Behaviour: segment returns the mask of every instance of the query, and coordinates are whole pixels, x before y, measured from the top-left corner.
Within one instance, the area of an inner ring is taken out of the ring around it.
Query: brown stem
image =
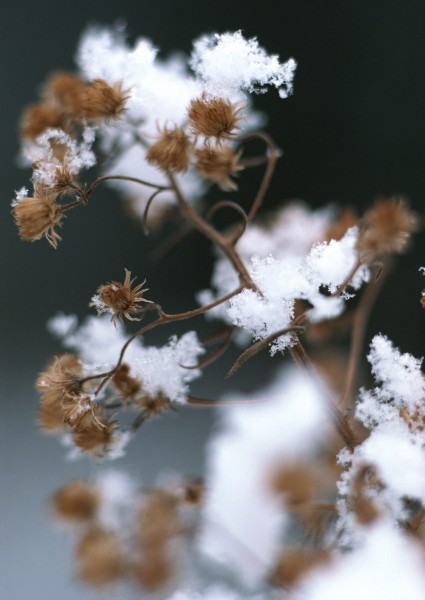
[[[339,404],[340,411],[346,411],[348,406],[349,401],[352,395],[361,354],[368,320],[374,304],[388,274],[391,266],[389,262],[385,262],[383,267],[379,266],[379,277],[372,279],[368,283],[355,312],[352,328],[352,334],[347,372],[343,392]]]
[[[179,205],[183,215],[199,231],[208,239],[222,250],[234,267],[238,274],[241,283],[246,287],[256,290],[257,289],[240,257],[231,243],[198,214],[196,210],[190,205],[186,201],[182,194],[172,173],[168,173],[171,186],[174,191]]]
[[[302,362],[307,371],[323,393],[323,395],[326,405],[328,411],[335,428],[341,437],[350,449],[353,449],[357,444],[357,439],[348,421],[336,405],[328,390],[321,380],[300,341],[298,340],[298,344],[291,349],[291,355],[295,357],[296,362]]]
[[[97,186],[106,181],[113,180],[120,180],[127,181],[139,184],[144,186],[153,188],[159,190],[164,190],[171,189],[167,186],[161,185],[149,182],[148,181],[133,177],[120,175],[113,175],[109,176],[104,176],[97,178],[89,188],[85,192],[85,197],[88,198]]]
[[[266,132],[258,131],[238,139],[239,142],[258,138],[265,142],[268,148],[267,165],[259,189],[247,216],[247,224],[251,223],[260,208],[270,184],[276,165],[278,159],[281,155],[281,153],[274,143],[271,137]]]

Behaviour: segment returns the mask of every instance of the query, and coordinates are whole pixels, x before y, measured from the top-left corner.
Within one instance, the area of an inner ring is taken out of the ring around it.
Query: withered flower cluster
[[[188,109],[188,124],[186,128],[165,126],[159,131],[160,135],[157,141],[148,148],[147,161],[167,172],[185,172],[191,163],[200,175],[209,182],[216,184],[222,191],[233,191],[237,189],[237,185],[232,179],[243,168],[240,163],[241,152],[234,152],[232,147],[223,143],[233,139],[240,128],[238,124],[244,117],[238,116],[243,107],[235,105],[228,100],[220,98],[210,98],[203,96],[192,101]],[[204,146],[197,147],[196,142],[200,135],[204,140]]]
[[[200,483],[187,480],[171,488],[159,487],[143,490],[127,500],[124,514],[119,514],[118,521],[110,522],[103,515],[108,514],[109,498],[104,496],[101,486],[95,481],[74,481],[63,486],[55,492],[52,498],[52,507],[56,518],[77,528],[78,538],[75,550],[78,577],[87,584],[94,587],[104,589],[120,581],[127,581],[139,585],[143,591],[156,592],[169,588],[175,582],[179,560],[179,553],[192,534],[188,511],[196,514],[201,505],[199,493],[196,502],[188,502],[187,498],[194,485],[202,487]]]

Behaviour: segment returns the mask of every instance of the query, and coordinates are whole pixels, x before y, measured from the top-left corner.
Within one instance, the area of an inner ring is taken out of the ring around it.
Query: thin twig
[[[368,320],[373,306],[389,272],[391,267],[390,263],[387,261],[383,266],[379,265],[379,277],[369,281],[356,309],[352,326],[352,334],[347,372],[344,387],[340,401],[338,405],[341,411],[346,412],[349,401],[352,395],[361,354]]]

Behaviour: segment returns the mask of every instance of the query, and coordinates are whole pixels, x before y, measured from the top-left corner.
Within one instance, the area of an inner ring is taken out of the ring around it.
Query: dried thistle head
[[[194,154],[196,161],[194,165],[199,174],[206,179],[218,185],[219,188],[224,191],[233,191],[237,190],[237,185],[230,177],[237,175],[239,171],[243,169],[238,163],[242,152],[234,153],[229,146],[213,146],[207,144],[202,148],[195,150]]]
[[[67,424],[74,430],[78,432],[91,431],[96,429],[101,430],[106,427],[101,418],[97,413],[97,405],[93,398],[89,395],[81,393],[77,394],[69,393],[64,395],[62,402],[63,414],[63,421]]]
[[[397,197],[377,199],[371,209],[367,211],[362,220],[359,238],[357,246],[361,257],[364,262],[369,262],[385,254],[398,253],[403,252],[410,238],[411,234],[418,230],[419,226],[418,218],[408,207],[404,198]]]
[[[102,79],[95,79],[83,88],[81,92],[79,101],[80,107],[80,115],[85,119],[95,122],[105,120],[119,119],[122,113],[125,109],[126,102],[130,96],[128,90],[124,91],[122,82],[117,82],[114,86],[110,86],[107,82]]]
[[[55,514],[58,518],[67,521],[87,522],[91,520],[95,517],[100,501],[99,494],[95,487],[85,482],[78,481],[74,481],[63,486],[56,491],[52,499],[52,503]]]
[[[31,105],[25,110],[22,116],[20,127],[20,132],[23,137],[32,141],[33,141],[48,128],[63,128],[64,122],[63,124],[64,118],[63,111],[59,109],[56,105],[50,102],[40,102]]]
[[[133,565],[132,572],[137,583],[145,590],[149,592],[155,592],[167,586],[175,574],[175,566],[173,561],[167,552],[163,549],[152,551],[143,556],[140,560]]]
[[[270,575],[270,580],[274,585],[285,588],[290,588],[296,584],[306,573],[317,566],[322,565],[330,561],[331,557],[329,551],[325,550],[321,550],[309,551],[301,547],[293,547],[282,550]]]
[[[192,147],[192,142],[182,127],[168,127],[165,125],[160,131],[160,136],[158,140],[148,148],[147,157],[147,162],[165,171],[176,172],[182,172],[186,171],[189,165],[190,152]]]
[[[181,526],[178,511],[178,502],[176,496],[166,491],[159,489],[155,489],[150,492],[144,497],[138,513],[138,539],[142,546],[148,552],[157,550],[165,545],[175,536],[181,531]]]
[[[115,371],[111,381],[112,385],[121,397],[125,400],[130,399],[134,399],[141,390],[142,385],[140,381],[130,375],[130,366],[126,363],[122,363]]]
[[[352,208],[343,208],[340,212],[337,218],[330,226],[326,232],[325,237],[323,241],[340,240],[344,236],[348,229],[356,225],[357,225],[358,220],[357,216],[355,212]]]
[[[154,417],[159,416],[166,411],[170,409],[170,401],[164,396],[160,393],[156,394],[155,396],[151,396],[143,392],[134,398],[134,405],[142,409],[147,417]]]
[[[132,321],[138,321],[138,318],[131,316],[131,313],[137,312],[139,308],[138,304],[142,302],[151,303],[152,301],[146,299],[142,296],[148,289],[143,287],[147,279],[132,289],[132,285],[136,278],[131,279],[131,272],[125,268],[125,278],[123,284],[115,281],[101,286],[97,289],[97,294],[93,296],[90,305],[95,307],[99,315],[108,312],[112,314],[111,320],[116,326],[116,317],[123,323],[123,316]]]
[[[273,472],[271,478],[271,484],[272,490],[276,493],[284,495],[285,501],[291,504],[297,504],[305,502],[311,499],[314,493],[316,483],[316,479],[312,470],[306,463],[287,463],[277,467]]]
[[[34,197],[25,196],[14,201],[12,210],[11,212],[19,231],[19,235],[22,240],[29,241],[39,240],[44,236],[52,247],[56,249],[60,238],[54,227],[61,226],[64,217],[60,205],[56,203],[57,194],[48,189],[43,186],[36,184],[34,187]]]
[[[82,371],[81,363],[76,355],[66,353],[52,359],[45,371],[41,372],[36,381],[36,389],[41,393],[42,401],[52,405],[62,401],[64,396],[70,394],[78,394],[81,386],[80,382]]]
[[[84,82],[75,74],[63,72],[59,72],[52,75],[45,85],[43,92],[44,97],[49,101],[56,104],[61,110],[74,117],[79,115],[81,108],[81,95],[85,87]]]
[[[95,414],[96,422],[92,422],[92,427],[74,429],[72,438],[75,446],[84,452],[90,453],[96,458],[100,458],[108,455],[113,441],[113,434],[117,426],[117,422],[112,420],[112,417],[105,418],[98,412]]]
[[[209,98],[202,96],[191,101],[188,111],[188,116],[190,128],[193,134],[198,135],[202,135],[208,138],[213,137],[219,142],[233,137],[240,128],[238,124],[242,119],[240,112],[244,106],[234,104],[229,100],[221,98]]]
[[[90,585],[101,588],[109,585],[115,582],[123,576],[124,572],[124,556],[121,542],[116,534],[98,527],[92,527],[85,534],[80,541],[76,548],[76,557],[78,565],[78,573],[81,580]]]

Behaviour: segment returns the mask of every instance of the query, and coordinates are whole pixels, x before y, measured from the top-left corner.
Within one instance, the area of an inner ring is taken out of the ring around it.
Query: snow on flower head
[[[255,38],[245,39],[240,31],[232,33],[205,35],[195,41],[190,64],[195,73],[203,80],[206,92],[214,96],[234,96],[241,90],[251,92],[265,92],[265,86],[271,85],[277,88],[280,96],[284,98],[292,93],[292,81],[296,65],[295,59],[289,59],[286,63],[281,64],[277,55],[268,55]]]
[[[252,397],[252,403],[229,407],[224,415],[222,426],[208,446],[207,473],[209,483],[205,504],[200,542],[201,550],[208,556],[233,568],[243,581],[249,585],[254,585],[267,571],[271,566],[288,519],[282,504],[282,499],[274,493],[270,484],[270,475],[277,462],[286,461],[290,464],[295,458],[308,457],[322,437],[327,419],[320,394],[310,381],[301,376],[297,371],[286,371],[267,389]],[[242,400],[233,396],[227,400]]]

